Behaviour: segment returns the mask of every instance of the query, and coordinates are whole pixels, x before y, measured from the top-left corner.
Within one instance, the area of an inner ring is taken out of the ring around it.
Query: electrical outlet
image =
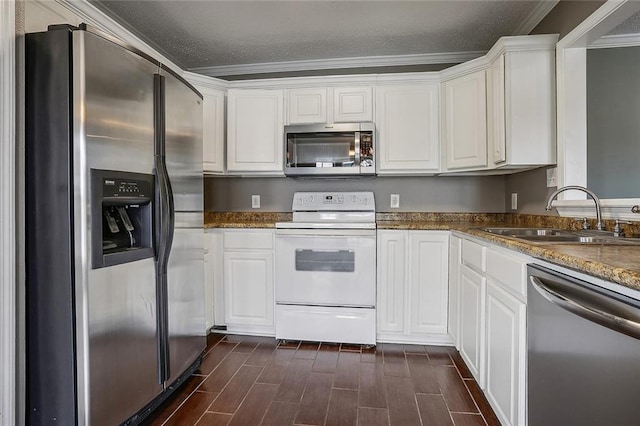
[[[251,202],[252,208],[256,209],[261,207],[260,206],[261,202],[260,201],[260,195],[252,195]]]
[[[393,208],[399,208],[399,194],[391,194],[390,197],[390,207]]]
[[[518,203],[517,196],[519,194],[515,193],[512,193],[511,196],[511,209],[513,210],[517,210]]]
[[[550,168],[546,170],[547,187],[557,187],[557,167],[553,167],[555,168]]]

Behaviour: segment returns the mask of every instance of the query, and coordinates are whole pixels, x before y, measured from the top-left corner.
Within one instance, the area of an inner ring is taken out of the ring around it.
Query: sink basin
[[[529,241],[536,242],[534,241],[543,242],[569,242],[584,243],[611,244],[619,241],[609,238],[575,235],[568,234],[566,235],[541,235],[519,236],[515,238],[517,238]]]
[[[483,230],[490,233],[503,236],[521,237],[522,236],[531,236],[535,237],[542,236],[555,236],[572,235],[571,231],[567,231],[563,230],[548,228],[484,228]]]
[[[640,245],[640,239],[634,238],[620,238],[612,237],[611,234],[607,235],[592,235],[586,234],[590,231],[573,231],[548,228],[483,228],[483,231],[502,236],[509,237],[531,242],[548,243],[582,244],[623,245]]]

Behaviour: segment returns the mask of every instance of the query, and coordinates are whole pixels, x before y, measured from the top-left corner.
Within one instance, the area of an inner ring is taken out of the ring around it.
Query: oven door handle
[[[340,237],[344,238],[353,237],[376,237],[376,229],[330,229],[326,228],[318,229],[305,229],[283,228],[275,228],[275,235],[276,239],[287,238],[331,238]]]
[[[556,290],[550,289],[540,278],[533,276],[529,276],[530,281],[536,291],[547,300],[563,309],[573,313],[581,317],[610,329],[640,340],[640,323],[632,319],[623,317],[618,312],[614,313],[607,311],[605,307],[598,303],[598,298],[607,296],[590,296],[591,300],[587,302],[584,299],[579,302],[558,290],[563,284],[554,280]],[[614,304],[621,303],[609,298],[609,304]]]

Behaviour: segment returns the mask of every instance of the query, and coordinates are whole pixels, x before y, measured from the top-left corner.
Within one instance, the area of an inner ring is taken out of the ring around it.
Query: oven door
[[[376,295],[376,237],[375,230],[327,230],[305,229],[276,229],[276,302],[282,304],[329,306],[375,307]]]

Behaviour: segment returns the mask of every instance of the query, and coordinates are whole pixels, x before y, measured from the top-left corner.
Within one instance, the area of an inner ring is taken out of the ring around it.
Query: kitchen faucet
[[[590,196],[594,200],[596,209],[596,216],[597,220],[596,227],[597,230],[603,230],[604,228],[602,223],[601,212],[601,207],[599,199],[594,192],[585,187],[574,185],[571,185],[560,188],[552,193],[547,202],[545,209],[548,211],[552,209],[551,203],[555,198],[558,194],[567,190],[579,190],[584,192]]]

